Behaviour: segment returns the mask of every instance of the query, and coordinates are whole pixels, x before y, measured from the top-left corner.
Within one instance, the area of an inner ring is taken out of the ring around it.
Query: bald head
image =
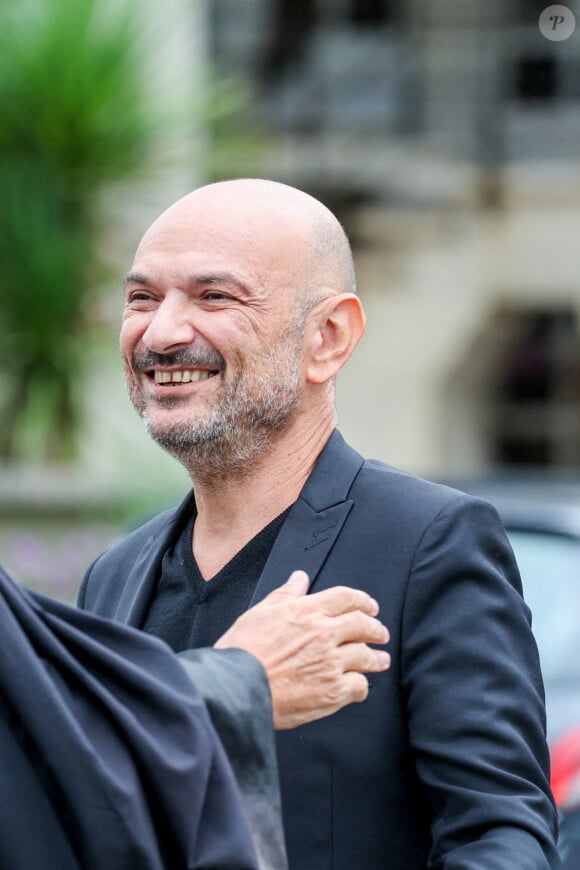
[[[201,227],[217,240],[221,237],[224,245],[245,245],[263,257],[272,253],[271,269],[275,270],[274,258],[277,252],[287,252],[286,273],[289,282],[303,291],[300,295],[306,300],[334,293],[356,293],[353,259],[349,242],[341,224],[327,207],[310,195],[291,186],[263,179],[238,179],[218,182],[198,188],[173,204],[157,219],[144,236],[139,247],[140,251],[161,234],[178,232],[191,235],[192,245]]]
[[[243,179],[203,186],[177,201],[154,222],[141,241],[131,270],[125,278],[126,303],[120,341],[130,395],[137,410],[145,417],[151,435],[185,464],[196,481],[202,478],[213,485],[227,475],[247,473],[265,450],[291,431],[298,440],[309,440],[308,432],[328,435],[336,423],[334,380],[364,331],[364,312],[354,290],[352,259],[346,234],[333,214],[316,199],[290,186],[262,180]]]

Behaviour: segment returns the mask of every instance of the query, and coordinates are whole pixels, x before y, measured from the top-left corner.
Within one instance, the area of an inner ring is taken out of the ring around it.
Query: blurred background
[[[70,601],[88,564],[104,547],[140,519],[178,500],[189,486],[183,471],[148,440],[125,395],[117,346],[122,281],[141,233],[163,208],[196,185],[223,177],[264,176],[298,186],[322,200],[339,216],[352,240],[361,295],[368,315],[367,333],[337,385],[340,427],[359,451],[425,476],[454,480],[484,475],[546,472],[572,480],[580,466],[580,9],[568,2],[579,26],[567,39],[547,38],[538,19],[547,3],[528,0],[187,0],[131,3],[115,0],[0,0],[0,560],[23,582]]]

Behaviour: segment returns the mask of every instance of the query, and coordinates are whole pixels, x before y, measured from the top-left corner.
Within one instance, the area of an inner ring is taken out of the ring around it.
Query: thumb
[[[302,570],[297,570],[292,572],[285,584],[282,585],[277,591],[285,596],[296,597],[305,595],[308,591],[310,579],[307,573]]]

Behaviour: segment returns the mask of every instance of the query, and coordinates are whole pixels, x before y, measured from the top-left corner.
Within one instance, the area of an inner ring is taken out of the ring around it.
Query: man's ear
[[[359,298],[355,294],[345,293],[328,298],[314,316],[310,334],[309,351],[306,376],[310,383],[323,384],[331,380],[348,360],[365,329],[365,314]]]

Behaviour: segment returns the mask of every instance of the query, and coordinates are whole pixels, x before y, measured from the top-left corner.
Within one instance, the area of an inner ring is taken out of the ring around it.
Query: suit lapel
[[[141,550],[125,582],[115,613],[115,619],[138,628],[142,627],[161,572],[161,563],[166,551],[176,540],[195,507],[194,494],[190,492],[178,507],[170,520],[158,531],[150,536]]]
[[[362,457],[346,443],[336,429],[321,454],[297,501],[293,506],[276,540],[258,583],[250,607],[287,580],[292,570],[301,569],[307,572],[313,585],[320,570],[338,537],[353,504],[347,497],[352,484],[363,462]],[[193,494],[189,493],[170,520],[148,539],[139,554],[126,580],[116,610],[114,618],[141,629],[159,578],[163,556],[176,539],[195,506]]]
[[[297,501],[292,507],[284,524],[277,537],[256,588],[250,606],[261,600],[270,592],[286,581],[292,570],[301,569],[307,572],[313,585],[320,570],[338,537],[353,504],[347,497],[351,486],[363,462],[362,457],[345,443],[340,434],[335,430],[321,454]]]

